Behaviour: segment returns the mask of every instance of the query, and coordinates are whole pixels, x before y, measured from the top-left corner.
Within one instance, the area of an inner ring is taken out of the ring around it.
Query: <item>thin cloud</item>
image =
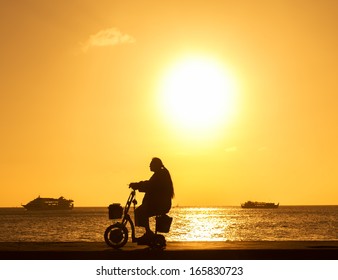
[[[114,46],[122,44],[128,44],[135,43],[135,40],[131,35],[122,33],[119,29],[115,28],[110,28],[99,31],[95,34],[90,36],[88,40],[83,44],[82,45],[82,51],[87,52],[90,48],[95,47],[99,47]]]

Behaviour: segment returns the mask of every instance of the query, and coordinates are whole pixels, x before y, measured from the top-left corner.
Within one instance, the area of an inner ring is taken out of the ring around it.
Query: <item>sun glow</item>
[[[218,128],[229,120],[234,111],[234,80],[218,62],[212,60],[198,57],[184,59],[172,67],[165,76],[162,86],[161,92],[162,96],[161,102],[166,116],[174,126],[178,127],[188,133],[198,133],[202,134],[209,132]]]

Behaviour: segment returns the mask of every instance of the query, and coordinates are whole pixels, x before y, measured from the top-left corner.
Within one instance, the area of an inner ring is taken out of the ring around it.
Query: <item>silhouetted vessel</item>
[[[39,196],[25,205],[21,205],[28,210],[39,210],[37,211],[46,210],[72,210],[74,206],[73,201],[74,203],[74,201],[70,199],[69,200],[65,199],[62,195],[59,199],[53,198],[42,198]]]
[[[279,204],[272,203],[260,202],[246,201],[248,202],[246,202],[242,204],[241,205],[242,208],[273,208],[278,208]]]

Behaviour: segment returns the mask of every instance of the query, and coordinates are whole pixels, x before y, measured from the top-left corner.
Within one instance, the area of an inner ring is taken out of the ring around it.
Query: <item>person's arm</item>
[[[150,179],[145,181],[141,181],[137,183],[131,183],[129,186],[135,190],[137,190],[141,192],[148,192],[152,187],[156,185],[156,174],[153,174],[153,175]]]
[[[150,180],[146,180],[148,181],[142,181],[138,183],[138,188],[139,192],[148,192],[151,187],[152,184]]]
[[[141,192],[147,192],[150,187],[151,183],[149,181],[151,180],[147,180],[147,181],[134,182],[129,184],[129,187],[133,189],[133,190],[137,190]]]

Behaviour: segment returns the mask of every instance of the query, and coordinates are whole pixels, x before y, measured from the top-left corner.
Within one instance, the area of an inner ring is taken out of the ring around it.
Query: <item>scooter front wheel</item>
[[[126,227],[123,224],[119,223],[115,223],[107,228],[104,234],[104,238],[106,243],[111,247],[117,249],[124,246],[127,242],[128,238],[128,231]]]

